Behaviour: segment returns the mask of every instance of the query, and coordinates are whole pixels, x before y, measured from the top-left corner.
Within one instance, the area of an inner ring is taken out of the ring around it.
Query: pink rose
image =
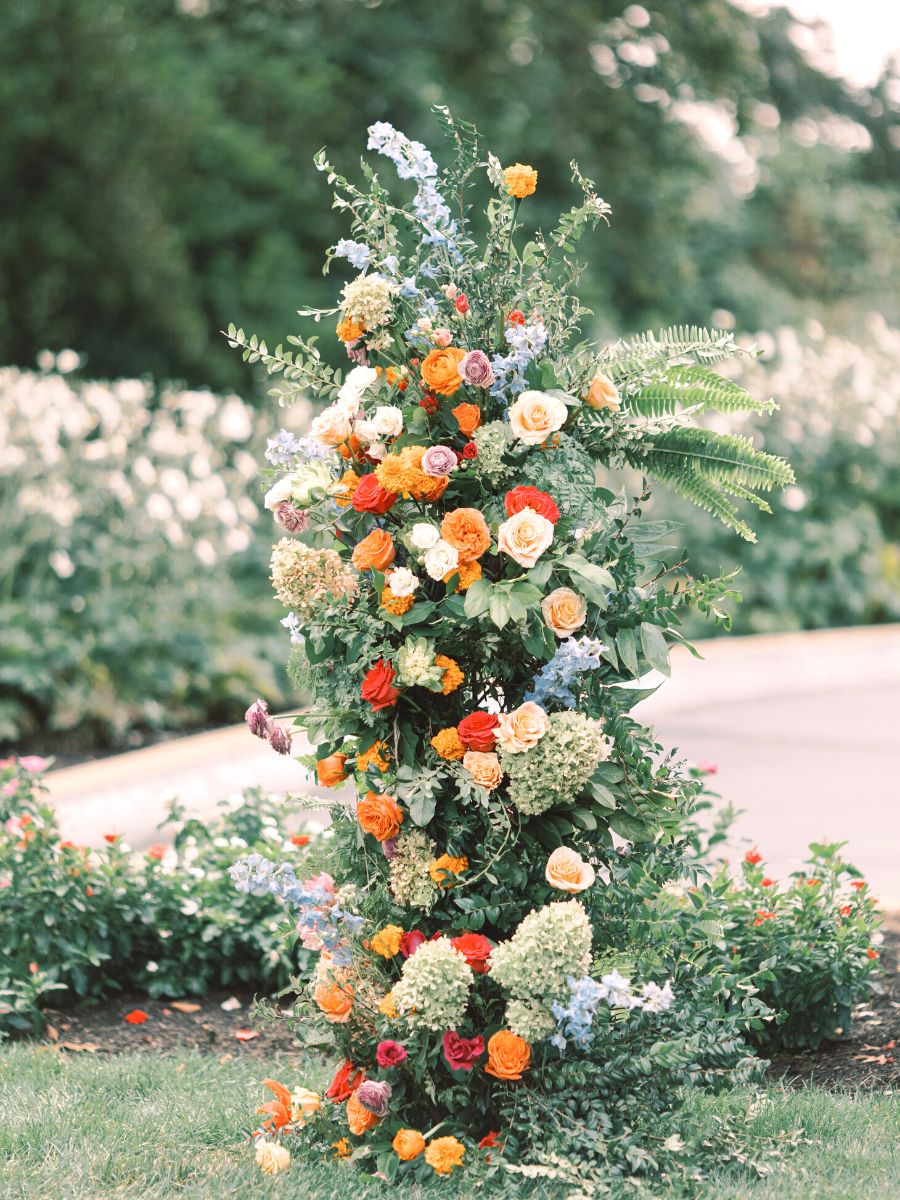
[[[399,1065],[407,1058],[407,1051],[403,1046],[392,1040],[386,1040],[379,1043],[376,1049],[376,1059],[379,1066],[386,1068]]]
[[[474,1067],[478,1058],[484,1053],[484,1039],[479,1036],[469,1039],[463,1038],[453,1030],[447,1030],[443,1036],[443,1053],[448,1064],[452,1070],[462,1070],[471,1071]]]
[[[421,469],[428,475],[435,478],[447,476],[457,468],[458,462],[455,452],[451,448],[441,445],[436,445],[428,448],[424,453],[421,460]]]
[[[451,343],[453,339],[453,334],[449,329],[443,328],[439,328],[433,332],[433,339],[439,347],[448,347]]]
[[[425,943],[426,939],[424,934],[417,930],[415,930],[404,933],[400,941],[400,952],[404,958],[409,958],[416,952],[419,947]]]
[[[299,509],[286,502],[282,502],[275,511],[275,521],[288,532],[303,532],[308,526],[308,514],[306,510]]]
[[[20,756],[18,762],[20,767],[30,773],[38,774],[46,770],[48,763],[46,759],[42,757],[34,755]]]
[[[472,386],[484,388],[490,387],[495,381],[495,376],[488,358],[481,350],[473,350],[466,354],[459,364],[458,371],[464,382]]]

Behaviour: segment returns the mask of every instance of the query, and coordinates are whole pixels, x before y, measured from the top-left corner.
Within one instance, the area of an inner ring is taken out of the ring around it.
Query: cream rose
[[[558,638],[566,638],[583,626],[586,620],[586,600],[571,588],[560,587],[547,595],[540,603],[545,623]]]
[[[379,442],[383,439],[399,436],[403,428],[403,417],[402,410],[394,406],[384,405],[377,407],[372,417],[359,420],[355,426],[355,431],[362,440],[369,443]]]
[[[441,580],[449,573],[455,571],[459,564],[459,555],[457,549],[440,537],[437,542],[425,553],[424,566],[427,573],[432,579]]]
[[[299,1088],[291,1094],[292,1114],[293,1120],[301,1124],[321,1108],[321,1098],[319,1094],[305,1088]]]
[[[426,522],[419,522],[413,525],[410,535],[410,542],[417,549],[425,551],[434,546],[440,539],[439,530],[434,526]]]
[[[585,890],[595,882],[595,872],[593,867],[587,863],[572,849],[563,846],[556,849],[550,856],[546,866],[545,877],[552,888],[572,894]]]
[[[501,524],[498,531],[498,546],[500,551],[506,553],[525,569],[533,567],[541,555],[550,545],[553,539],[554,527],[552,523],[529,507],[525,507]]]
[[[291,1159],[290,1152],[286,1147],[268,1140],[257,1142],[255,1155],[257,1164],[266,1175],[274,1175],[289,1170]]]
[[[560,429],[566,421],[568,410],[562,399],[556,395],[533,390],[529,390],[521,393],[509,409],[509,422],[513,433],[520,440],[530,445],[537,445],[542,443],[554,432]]]
[[[264,500],[264,507],[270,511],[275,512],[281,504],[291,499],[293,488],[292,478],[288,475],[278,480],[266,494]]]
[[[348,374],[338,393],[336,404],[346,413],[352,417],[358,409],[362,395],[378,378],[378,374],[374,368],[366,366],[356,365]]]
[[[501,715],[495,733],[499,747],[509,753],[520,753],[532,749],[547,732],[549,719],[544,709],[533,701],[527,701],[510,713]]]
[[[336,446],[346,441],[352,430],[350,418],[342,408],[334,404],[316,416],[310,425],[310,435],[317,441],[328,446]]]
[[[502,772],[497,754],[492,752],[467,751],[462,760],[462,764],[471,774],[475,783],[487,791],[492,791],[499,785],[502,779]]]
[[[399,567],[390,572],[387,578],[387,582],[393,595],[397,597],[404,597],[411,596],[418,586],[419,580],[409,568]]]
[[[617,412],[621,406],[619,393],[614,383],[605,375],[601,371],[597,371],[592,381],[588,392],[584,398],[586,403],[591,407],[597,410],[606,409]]]

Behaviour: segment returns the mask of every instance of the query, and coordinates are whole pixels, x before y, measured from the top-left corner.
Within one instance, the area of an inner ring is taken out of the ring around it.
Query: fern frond
[[[672,414],[688,406],[698,412],[713,411],[727,412],[750,411],[770,414],[776,407],[773,400],[759,401],[740,385],[701,365],[671,367],[649,382],[640,385],[627,398],[627,407],[630,412],[650,417]]]
[[[738,346],[732,333],[722,330],[699,327],[672,326],[655,334],[648,332],[610,346],[601,360],[602,367],[617,384],[625,384],[631,380],[650,377],[652,373],[681,360],[687,360],[707,365],[748,351]]]
[[[757,540],[755,531],[739,516],[737,506],[726,496],[726,490],[721,484],[705,478],[698,473],[689,471],[662,477],[672,488],[699,508],[709,513],[727,527],[739,534],[745,540],[755,544]]]
[[[785,460],[756,449],[749,438],[740,435],[719,433],[703,428],[676,427],[654,437],[650,445],[639,449],[640,457],[646,469],[662,478],[671,478],[683,472],[697,473],[708,479],[748,488],[766,490],[791,484],[794,480],[793,471]]]

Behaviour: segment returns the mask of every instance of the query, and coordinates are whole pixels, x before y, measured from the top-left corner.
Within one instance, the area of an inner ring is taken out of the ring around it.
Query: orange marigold
[[[481,512],[474,508],[458,508],[445,513],[441,523],[441,537],[458,550],[460,563],[472,562],[476,560],[490,548],[491,536],[486,522]]]
[[[393,924],[389,924],[377,932],[371,939],[371,949],[377,954],[386,958],[393,958],[399,953],[401,941],[404,933],[402,928]]]
[[[414,602],[414,598],[412,595],[399,597],[395,596],[389,587],[385,587],[382,591],[380,603],[385,610],[397,616],[401,616],[408,612],[413,606]]]
[[[461,760],[466,752],[466,748],[460,738],[456,727],[450,727],[440,731],[431,739],[431,743],[438,756],[449,761]]]
[[[376,477],[383,488],[407,498],[430,501],[436,501],[444,492],[449,482],[446,476],[434,477],[429,475],[421,469],[421,462],[426,448],[421,446],[407,446],[398,454],[388,454],[375,470]]]
[[[336,325],[336,332],[339,339],[344,342],[351,342],[361,337],[365,331],[365,327],[362,323],[357,321],[350,317],[345,317]]]
[[[469,862],[467,856],[455,857],[445,854],[429,863],[429,873],[433,881],[438,887],[447,888],[454,886],[454,881],[450,876],[457,876],[469,869]]]
[[[529,165],[517,163],[504,170],[503,174],[508,194],[517,199],[522,199],[532,194],[536,191],[538,172]]]
[[[455,573],[459,577],[455,592],[464,592],[476,581],[482,577],[482,567],[478,561],[472,562],[461,562],[455,570],[447,573],[444,577],[444,582],[448,583]]]
[[[366,750],[357,755],[357,771],[364,772],[371,766],[375,766],[382,774],[388,770],[390,762],[387,743],[382,740],[377,740]]]
[[[334,496],[335,502],[339,507],[344,508],[348,506],[352,500],[352,496],[361,478],[352,468],[345,471],[342,475],[339,481],[339,485],[342,489],[340,493]]]
[[[350,1157],[352,1153],[352,1148],[351,1144],[346,1137],[343,1137],[331,1145],[335,1152],[335,1157],[342,1158]]]
[[[462,1165],[464,1156],[464,1146],[454,1136],[445,1136],[431,1140],[425,1151],[425,1161],[441,1176],[449,1176],[454,1168]]]
[[[397,1011],[396,1004],[394,1000],[392,992],[388,992],[379,1002],[378,1007],[380,1012],[389,1019],[394,1019],[397,1015]]]
[[[436,665],[442,668],[443,672],[442,683],[442,693],[446,695],[451,694],[460,686],[464,679],[464,674],[455,660],[447,656],[438,654],[434,660]]]

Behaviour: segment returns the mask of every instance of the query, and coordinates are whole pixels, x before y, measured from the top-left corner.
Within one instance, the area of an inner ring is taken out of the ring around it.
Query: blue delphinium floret
[[[600,668],[603,664],[600,656],[606,647],[600,640],[587,637],[576,638],[568,637],[561,642],[551,660],[545,664],[533,681],[532,688],[525,698],[546,708],[552,701],[571,709],[577,707],[578,701],[571,684],[580,674]]]

